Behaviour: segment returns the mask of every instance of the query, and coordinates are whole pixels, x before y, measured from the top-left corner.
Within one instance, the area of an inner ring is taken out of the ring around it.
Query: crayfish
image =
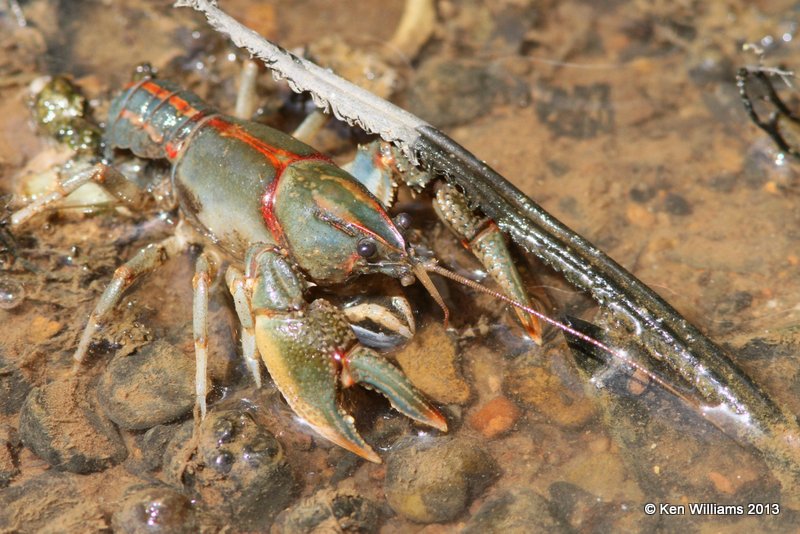
[[[256,385],[261,385],[259,356],[291,408],[325,438],[373,462],[381,460],[357,432],[354,420],[337,405],[337,386],[365,385],[384,394],[396,410],[428,426],[446,432],[447,422],[397,368],[357,340],[346,313],[322,298],[307,303],[305,295],[311,286],[339,284],[361,275],[381,273],[408,285],[418,279],[448,314],[445,306],[427,272],[440,267],[404,236],[412,224],[407,214],[389,215],[393,176],[410,165],[390,146],[376,142],[361,150],[350,167],[352,174],[334,164],[329,157],[286,134],[266,126],[219,113],[195,95],[166,81],[146,77],[129,85],[111,102],[105,139],[108,148],[128,149],[139,157],[168,160],[172,166],[170,184],[182,218],[191,228],[144,248],[117,270],[90,316],[74,354],[75,366],[83,362],[94,336],[125,291],[137,279],[195,243],[205,247],[195,265],[193,314],[194,342],[197,362],[196,413],[201,419],[206,414],[209,288],[222,267],[241,324],[242,353]],[[491,221],[472,212],[456,187],[438,184],[435,207],[450,228],[470,246],[508,297],[526,307],[529,301],[500,231]],[[56,191],[40,198],[11,215],[11,227],[16,227],[87,182],[97,183],[123,203],[136,207],[147,194],[111,166],[100,163],[62,181]],[[518,319],[535,341],[541,341],[541,327],[536,318],[518,309]],[[431,180],[427,173],[412,172],[417,187]]]

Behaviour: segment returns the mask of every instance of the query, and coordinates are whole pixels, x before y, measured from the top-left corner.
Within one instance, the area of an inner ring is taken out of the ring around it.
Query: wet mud
[[[149,208],[141,213],[106,204],[48,211],[19,229],[0,228],[0,532],[426,532],[787,531],[800,527],[800,499],[756,450],[729,437],[668,391],[618,365],[592,366],[568,347],[561,332],[548,327],[541,348],[529,341],[511,313],[491,298],[436,279],[453,316],[446,330],[438,307],[421,287],[406,288],[417,322],[417,339],[386,354],[442,410],[450,428],[445,435],[411,423],[374,392],[353,388],[341,397],[363,435],[385,462],[373,465],[320,438],[294,415],[264,371],[264,385],[257,389],[240,359],[237,318],[223,283],[215,284],[210,311],[210,413],[196,433],[192,431],[194,368],[190,288],[196,249],[173,259],[129,290],[106,327],[96,335],[81,371],[73,375],[71,358],[85,321],[116,267],[139,248],[171,234],[176,220]],[[749,122],[735,84],[736,71],[747,64],[800,69],[797,10],[793,2],[630,2],[437,1],[435,25],[425,43],[401,46],[392,40],[404,2],[256,2],[225,0],[220,7],[269,38],[346,73],[441,128],[641,279],[731,354],[737,364],[789,413],[800,414],[798,202],[800,163],[781,156],[768,136]],[[102,126],[109,100],[143,61],[230,113],[244,57],[189,9],[174,10],[169,2],[29,0],[18,2],[25,25],[8,2],[0,2],[0,207],[6,216],[40,185],[42,171],[74,155],[34,123],[28,84],[42,75],[66,74],[87,98],[91,119]],[[531,293],[551,316],[571,315],[609,328],[594,303],[532,257],[513,251]],[[477,262],[436,218],[426,196],[400,191],[398,210],[412,214],[414,230],[450,269],[485,278]],[[313,109],[310,101],[260,72],[255,119],[291,131]],[[343,164],[369,136],[332,121],[315,138],[314,145]],[[786,104],[800,111],[798,93],[775,81]],[[169,169],[156,162],[142,176],[155,184]],[[350,287],[314,291],[341,296],[355,291]],[[742,48],[746,42],[760,45],[764,58]],[[140,165],[118,152],[116,165]]]

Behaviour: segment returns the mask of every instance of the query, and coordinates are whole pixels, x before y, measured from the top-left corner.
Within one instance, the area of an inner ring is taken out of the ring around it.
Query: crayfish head
[[[286,169],[275,189],[264,202],[265,219],[277,241],[285,246],[301,269],[316,283],[334,284],[362,274],[382,273],[406,282],[413,281],[413,265],[403,233],[402,220],[394,221],[375,197],[361,184],[344,171],[327,162],[313,160],[295,163]]]

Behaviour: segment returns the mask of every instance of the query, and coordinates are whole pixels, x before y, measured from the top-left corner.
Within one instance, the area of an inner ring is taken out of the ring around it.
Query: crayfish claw
[[[500,288],[502,293],[522,304],[532,306],[523,280],[516,268],[503,234],[493,220],[479,216],[471,210],[468,199],[453,185],[446,183],[437,184],[434,208],[440,218],[464,243],[484,266]],[[517,318],[532,340],[538,345],[542,345],[542,327],[538,318],[515,307]]]
[[[444,432],[447,432],[447,423],[443,416],[427,402],[420,392],[412,385],[402,372],[371,349],[358,345],[348,353],[343,366],[341,377],[342,384],[346,387],[357,383],[376,390],[385,396],[396,410],[410,418]]]
[[[355,337],[342,312],[325,300],[318,299],[301,311],[282,314],[273,314],[263,311],[256,315],[255,335],[259,350],[270,375],[293,411],[322,437],[372,462],[380,463],[381,459],[359,434],[355,427],[353,418],[339,407],[338,385],[351,385],[358,381],[373,385],[389,397],[396,406],[410,406],[403,413],[439,428],[445,427],[443,418],[425,403],[421,396],[397,369],[390,371],[371,359],[378,356],[367,349],[360,349]]]
[[[306,421],[321,435],[328,440],[374,463],[382,463],[381,459],[367,443],[362,438],[355,427],[353,417],[334,405],[330,409],[318,413],[314,419],[305,416]]]

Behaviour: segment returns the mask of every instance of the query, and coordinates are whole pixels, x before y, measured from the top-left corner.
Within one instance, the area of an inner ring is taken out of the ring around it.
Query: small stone
[[[464,404],[470,397],[470,388],[457,366],[458,357],[455,345],[442,326],[438,324],[433,324],[417,334],[412,342],[402,349],[396,356],[397,361],[410,381],[428,397],[436,402],[444,404]],[[431,347],[436,347],[436,357],[431,356]]]
[[[49,318],[42,316],[35,316],[28,325],[28,334],[27,336],[30,342],[34,344],[41,344],[54,336],[60,331],[62,327],[61,323],[49,319]]]
[[[650,378],[642,369],[636,369],[630,378],[627,382],[627,389],[630,394],[637,396],[641,395],[646,391],[648,386],[650,383]]]
[[[271,433],[247,411],[239,409],[210,412],[199,429],[196,454],[192,460],[191,422],[180,427],[176,433],[176,439],[168,445],[165,455],[165,469],[170,479],[184,481],[189,490],[196,492],[211,514],[236,518],[238,531],[266,531],[277,514],[296,497],[298,485],[287,461],[283,447]]]
[[[192,439],[194,424],[194,420],[188,420],[174,427],[172,435],[164,450],[161,462],[161,468],[163,477],[168,484],[178,487],[186,485],[190,487],[195,483],[188,471],[194,467],[190,461],[196,451],[196,446]]]
[[[466,60],[455,60],[450,59],[428,61],[417,70],[408,95],[408,110],[437,126],[446,127],[467,122],[487,113],[491,108],[495,97],[492,89],[495,83],[492,75],[487,66]]]
[[[470,502],[495,480],[499,473],[499,469],[491,455],[474,441],[462,438],[444,438],[422,441],[411,439],[404,440],[388,456],[384,488],[387,501],[394,511],[413,521],[427,523],[452,521],[465,512]]]
[[[724,475],[720,473],[715,471],[708,472],[708,477],[711,481],[718,492],[729,495],[735,492],[734,486],[729,478]]]
[[[0,425],[0,488],[6,487],[19,473],[17,453],[21,446],[14,428],[7,425]]]
[[[603,532],[612,532],[619,529],[614,528],[615,515],[627,513],[616,504],[612,502],[607,502],[573,484],[565,482],[555,482],[549,486],[549,492],[551,497],[549,509],[553,516],[559,520],[561,524],[578,532],[587,530]]]
[[[140,349],[132,355],[114,357],[105,371],[98,387],[98,397],[108,417],[122,428],[133,430],[145,429],[173,421],[188,413],[194,405],[194,387],[195,363],[193,359],[167,342],[157,341]]]
[[[280,517],[276,529],[284,534],[301,534],[309,532],[377,532],[383,519],[384,514],[379,505],[372,501],[351,491],[343,490],[323,489],[293,507]]]
[[[656,216],[644,205],[636,203],[628,203],[626,206],[626,218],[629,223],[646,228],[652,227],[656,222]]]
[[[16,414],[20,409],[31,388],[31,386],[20,371],[6,360],[0,354],[0,415],[9,415]]]
[[[85,500],[80,492],[82,483],[77,475],[54,471],[48,471],[38,476],[0,491],[0,532],[30,532],[45,533],[68,532],[99,532],[108,531],[108,526],[99,503]]]
[[[684,197],[675,193],[669,193],[664,200],[664,210],[671,214],[678,216],[683,216],[692,215],[693,209],[688,200]]]
[[[127,449],[113,424],[104,417],[82,382],[67,380],[48,384],[44,387],[31,390],[21,410],[19,429],[20,437],[24,445],[55,468],[78,473],[88,473],[103,470],[124,460],[127,455]]]
[[[508,374],[505,384],[505,391],[515,399],[522,403],[533,407],[542,415],[556,424],[570,428],[580,428],[590,421],[596,414],[596,407],[594,403],[583,395],[582,389],[565,384],[560,378],[542,367],[531,366],[523,363]]]
[[[161,468],[164,455],[170,441],[176,434],[178,425],[157,425],[147,431],[144,435],[137,439],[141,452],[141,462],[144,469],[150,471],[155,471]]]
[[[130,534],[140,534],[173,533],[178,534],[198,532],[199,528],[197,514],[189,498],[169,487],[156,485],[152,486],[134,488],[125,498],[121,505],[112,516],[112,526],[114,532]]]
[[[511,489],[503,492],[488,499],[478,510],[469,521],[463,530],[462,534],[502,533],[521,534],[537,531],[557,532],[568,531],[563,525],[551,516],[548,501],[530,489]]]
[[[588,493],[619,499],[629,499],[633,500],[642,497],[642,492],[637,483],[629,474],[619,455],[608,452],[590,454],[587,450],[585,454],[575,456],[561,466],[560,471],[564,481],[573,484]]]
[[[485,438],[492,438],[502,434],[510,430],[514,426],[520,415],[520,410],[514,403],[506,398],[501,396],[490,401],[477,411],[468,419],[468,423],[482,434]]]
[[[588,442],[587,447],[588,450],[593,453],[601,453],[608,452],[611,447],[611,442],[609,437],[602,435],[595,438]]]

